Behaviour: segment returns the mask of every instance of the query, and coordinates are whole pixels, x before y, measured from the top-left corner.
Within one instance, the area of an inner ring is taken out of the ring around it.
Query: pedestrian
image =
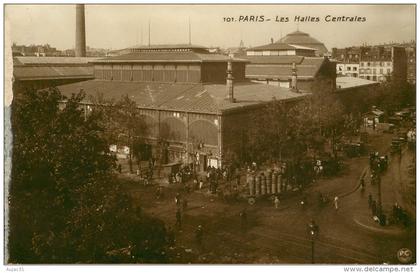
[[[186,209],[188,205],[188,203],[187,199],[184,199],[182,203],[182,206],[183,210],[187,210]]]
[[[240,214],[241,224],[241,229],[243,232],[246,231],[247,225],[247,214],[246,209],[244,209],[240,212],[239,216]]]
[[[300,206],[303,208],[307,207],[306,206],[307,200],[306,194],[305,193],[302,197],[302,198],[300,202]]]
[[[203,230],[201,225],[200,224],[197,228],[195,235],[197,244],[199,246],[201,246],[202,242],[203,234]]]
[[[160,199],[162,195],[162,189],[159,185],[156,190],[156,194],[155,192],[156,196],[156,199]]]
[[[335,196],[334,199],[334,206],[337,211],[338,209],[338,196]]]
[[[280,201],[278,197],[276,196],[275,195],[274,204],[274,205],[277,210],[279,207]]]
[[[184,190],[186,193],[190,193],[190,187],[188,183],[185,183],[184,186]]]
[[[197,178],[194,178],[193,181],[193,190],[197,190],[198,188],[198,183]]]
[[[200,178],[199,185],[199,186],[200,191],[203,187],[204,183],[202,178]]]
[[[373,197],[372,199],[372,194],[369,194],[368,199],[368,203],[370,209],[372,207]]]
[[[322,193],[320,191],[318,194],[318,205],[321,207],[324,203],[324,197]]]
[[[311,219],[310,223],[308,225],[309,232],[310,232],[312,236],[316,236],[319,232],[319,226],[316,224],[314,219]]]
[[[182,223],[181,220],[182,220],[181,217],[181,210],[178,208],[176,212],[176,226],[179,228],[181,228]]]
[[[179,206],[181,202],[180,193],[177,193],[175,197],[175,202],[177,206]]]
[[[373,199],[371,208],[372,214],[372,216],[376,216],[377,212],[377,207],[375,199],[374,201]]]
[[[153,170],[153,166],[154,167],[152,159],[149,159],[148,165],[149,169]]]
[[[400,221],[400,208],[397,202],[393,205],[393,217],[397,223]]]
[[[379,175],[380,174],[376,171],[372,173],[371,178],[371,183],[372,185],[376,185],[376,184],[380,178]]]

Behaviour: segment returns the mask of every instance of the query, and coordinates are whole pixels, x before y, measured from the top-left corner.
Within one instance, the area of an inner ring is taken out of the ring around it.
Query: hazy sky
[[[299,29],[324,42],[327,48],[366,44],[376,44],[393,41],[407,41],[415,39],[415,5],[409,5],[86,5],[86,38],[88,46],[93,47],[118,49],[148,42],[148,21],[151,21],[151,44],[162,44],[188,43],[188,21],[190,17],[192,43],[207,46],[220,46],[224,47],[237,46],[242,38],[246,46],[255,46],[269,43],[271,36],[275,40],[297,29],[297,23],[293,21],[295,16],[306,16],[319,17],[321,22],[299,22]],[[6,5],[6,19],[10,26],[12,41],[21,44],[49,44],[60,49],[74,48],[75,34],[75,7],[71,5]],[[240,15],[264,16],[273,20],[266,22],[223,22],[223,17],[233,17],[238,19]],[[324,22],[326,15],[339,16],[357,16],[366,18],[366,22]],[[289,22],[274,22],[276,17],[289,17]]]

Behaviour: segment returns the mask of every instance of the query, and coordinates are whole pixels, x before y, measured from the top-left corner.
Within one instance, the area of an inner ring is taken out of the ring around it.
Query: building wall
[[[381,82],[385,81],[391,77],[393,70],[393,64],[391,60],[386,60],[388,61],[366,61],[360,62],[359,72],[360,78]]]
[[[313,88],[314,84],[318,84],[321,83],[330,90],[335,90],[337,73],[336,72],[336,64],[326,59],[322,62],[321,66],[316,73],[314,72],[309,76],[303,76],[299,75],[299,66],[297,66],[297,88],[304,91],[311,92]],[[286,65],[272,64],[247,64],[247,70],[248,78],[255,82],[263,83],[272,85],[277,86],[286,87],[290,86],[291,77],[293,77],[289,71],[290,75],[284,75],[285,73],[281,75],[276,74],[276,70],[277,71],[281,69]],[[290,70],[291,71],[291,64],[289,64]]]
[[[297,56],[303,56],[314,57],[315,55],[315,51],[313,50],[299,49],[289,49],[287,50],[248,50],[246,53],[247,56]]]
[[[314,57],[316,56],[315,51],[300,49],[296,49],[296,55],[299,56]]]
[[[401,47],[392,47],[392,58],[393,68],[392,79],[396,82],[406,82],[407,80],[407,57],[406,53],[405,48]]]
[[[411,48],[406,48],[407,56],[407,81],[412,84],[415,84],[416,82],[416,47],[409,47]]]
[[[297,55],[296,52],[296,50],[292,49],[294,50],[264,50],[266,51],[258,50],[250,50],[246,52],[246,55],[249,56],[283,56],[287,55],[288,56],[292,55]]]
[[[168,157],[168,162],[196,163],[197,158],[205,158],[206,162],[201,162],[201,170],[205,170],[203,165],[207,165],[210,160],[218,165],[221,165],[221,116],[214,114],[207,114],[160,110],[139,108],[138,113],[143,122],[145,123],[147,128],[141,136],[146,143],[152,145],[152,152],[154,157],[158,152],[158,142],[165,143]],[[95,106],[90,104],[84,104],[83,108],[87,116]]]
[[[201,78],[201,67],[197,64],[181,64],[183,65],[175,64],[149,64],[145,63],[143,64],[95,64],[94,69],[94,74],[96,79],[122,81],[154,82],[200,82]]]
[[[221,62],[214,62],[209,63],[203,63],[201,67],[201,72],[202,72],[201,76],[202,82],[217,82],[222,83],[226,82],[227,63],[225,62],[219,63]],[[233,63],[232,68],[233,76],[236,81],[243,81],[245,77],[245,63]]]
[[[225,82],[226,78],[227,62],[209,62],[211,63],[195,64],[176,64],[172,63],[158,64],[148,63],[126,64],[95,64],[94,69],[94,74],[96,79],[106,80],[123,81],[154,82],[190,82],[194,83],[201,82]],[[235,80],[244,80],[245,76],[245,63],[233,63],[232,69]]]
[[[355,77],[359,77],[359,63],[337,63],[336,67],[337,69],[336,71],[337,75]]]
[[[243,110],[243,111],[225,115],[222,116],[222,138],[223,144],[222,149],[223,159],[227,161],[244,160],[247,158],[246,149],[248,141],[248,133],[251,127],[255,126],[256,117],[263,114],[263,108],[259,108],[249,109]]]

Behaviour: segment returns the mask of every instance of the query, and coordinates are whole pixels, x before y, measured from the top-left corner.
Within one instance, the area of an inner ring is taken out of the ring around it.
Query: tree
[[[345,133],[354,129],[354,120],[345,111],[344,107],[335,93],[331,92],[329,82],[321,82],[312,84],[312,94],[294,102],[286,102],[278,101],[274,99],[264,107],[262,111],[255,116],[251,129],[248,134],[248,145],[246,149],[251,155],[252,161],[256,161],[262,163],[268,160],[279,160],[288,162],[288,166],[287,174],[300,185],[309,181],[308,177],[312,169],[310,162],[310,156],[316,157],[323,153],[325,144],[329,143],[334,156],[337,157],[337,150],[338,144]]]
[[[110,143],[123,143],[129,147],[129,162],[130,172],[133,173],[133,157],[136,158],[138,166],[144,155],[141,153],[142,149],[135,149],[144,144],[143,136],[147,136],[148,131],[148,127],[143,117],[140,113],[135,102],[126,95],[122,96],[120,100],[116,101],[111,99],[105,99],[100,93],[95,97],[89,98],[97,105],[96,109],[102,113],[106,118],[104,124],[106,131],[107,138]]]
[[[12,170],[9,201],[9,242],[8,246],[10,263],[84,263],[127,262],[164,262],[165,230],[163,223],[156,219],[151,218],[133,206],[129,196],[125,194],[113,175],[115,166],[115,157],[110,153],[104,125],[104,117],[100,111],[93,111],[86,117],[81,106],[85,94],[80,93],[69,98],[63,97],[56,88],[45,91],[27,90],[15,97],[12,106],[12,120],[13,143]],[[60,101],[68,99],[64,107],[60,107]]]

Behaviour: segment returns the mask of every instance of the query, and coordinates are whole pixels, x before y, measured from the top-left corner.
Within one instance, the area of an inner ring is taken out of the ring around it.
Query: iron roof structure
[[[73,79],[92,79],[94,74],[93,65],[89,63],[97,58],[93,58],[57,57],[15,57],[13,60],[13,75],[16,80],[24,81],[25,80],[50,80]]]
[[[152,51],[148,52],[142,52],[130,53],[118,56],[109,57],[107,58],[94,60],[92,63],[128,63],[133,62],[137,63],[142,62],[152,63],[185,62],[191,63],[192,62],[198,63],[209,62],[227,62],[230,58],[229,56],[220,54],[204,53],[200,53],[192,51]],[[248,62],[244,59],[232,58],[232,62]]]
[[[125,82],[117,81],[94,80],[80,82],[64,85],[58,87],[63,95],[68,96],[81,90],[85,91],[86,97],[84,102],[88,104],[95,104],[94,98],[100,95],[107,100],[117,100],[126,95],[135,102],[139,108],[148,109],[199,113],[206,114],[220,114],[265,104],[273,99],[286,101],[299,99],[310,94],[306,93],[300,93],[294,92],[289,89],[257,83],[247,82],[235,83],[234,88],[236,102],[231,102],[226,99],[227,92],[225,84],[200,84],[162,83]]]

